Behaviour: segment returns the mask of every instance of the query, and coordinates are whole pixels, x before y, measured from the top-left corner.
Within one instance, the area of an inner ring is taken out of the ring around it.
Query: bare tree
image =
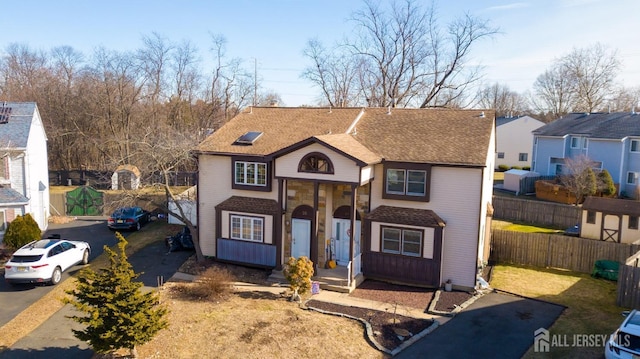
[[[614,87],[614,83],[620,64],[615,51],[609,51],[599,43],[587,48],[576,48],[570,53],[554,61],[551,68],[538,77],[534,85],[534,89],[539,99],[538,109],[550,111],[558,116],[566,113],[579,111],[592,112],[604,109],[608,96]]]
[[[533,101],[535,107],[540,111],[545,112],[549,112],[556,118],[573,110],[575,97],[573,81],[564,70],[564,67],[556,65],[539,76],[534,83],[534,90],[537,96]]]
[[[359,63],[359,58],[352,56],[339,48],[329,51],[317,39],[309,40],[303,54],[313,62],[312,66],[307,67],[301,77],[308,79],[321,89],[323,102],[333,107],[348,107],[358,105],[358,72],[362,69]]]
[[[481,88],[478,92],[478,105],[483,108],[488,108],[495,109],[497,117],[506,116],[517,115],[528,112],[528,106],[526,98],[516,92],[510,90],[508,86],[495,83],[495,84]]]
[[[633,112],[640,110],[640,86],[626,88],[628,87],[620,87],[616,89],[612,92],[612,96],[607,103],[607,111],[614,112],[624,111]]]
[[[473,45],[482,39],[494,35],[497,30],[489,26],[488,22],[467,14],[449,24],[446,31],[442,31],[437,16],[436,9],[432,6],[424,10],[413,0],[393,1],[390,13],[384,12],[375,2],[366,0],[364,9],[352,15],[357,27],[355,40],[348,40],[346,45],[353,55],[358,56],[364,64],[361,68],[361,91],[372,106],[414,106],[419,107],[446,106],[460,97],[466,87],[479,79],[477,69],[471,68],[468,63]]]
[[[562,175],[560,177],[560,183],[572,193],[576,199],[576,205],[583,202],[586,196],[592,195],[596,193],[598,188],[598,184],[594,169],[599,170],[599,166],[592,160],[586,156],[581,155],[574,158],[566,158]]]

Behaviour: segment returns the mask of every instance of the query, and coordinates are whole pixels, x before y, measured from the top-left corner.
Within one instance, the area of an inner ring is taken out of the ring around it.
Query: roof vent
[[[485,117],[485,114],[483,110],[480,114],[480,117],[483,118]]]
[[[236,145],[252,145],[257,139],[263,135],[263,132],[253,131],[249,131],[244,134],[237,139],[233,144]]]
[[[10,118],[12,108],[10,107],[6,107],[6,102],[5,104],[4,102],[2,107],[0,107],[0,124],[5,124],[9,122],[9,116]]]

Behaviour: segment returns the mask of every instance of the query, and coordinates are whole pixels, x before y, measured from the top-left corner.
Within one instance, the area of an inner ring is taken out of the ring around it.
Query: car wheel
[[[140,222],[137,222],[136,225],[135,230],[138,231],[141,229],[141,225]]]
[[[83,253],[82,262],[80,262],[84,265],[85,265],[89,263],[89,251],[85,249]]]
[[[60,267],[56,267],[52,273],[51,284],[54,285],[58,284],[61,280],[62,274]]]

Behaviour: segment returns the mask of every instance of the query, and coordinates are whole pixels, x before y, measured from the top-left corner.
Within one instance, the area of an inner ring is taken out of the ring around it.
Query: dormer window
[[[312,152],[303,157],[299,164],[298,171],[303,172],[333,174],[334,170],[332,163],[329,158],[325,155],[321,153],[317,152]]]

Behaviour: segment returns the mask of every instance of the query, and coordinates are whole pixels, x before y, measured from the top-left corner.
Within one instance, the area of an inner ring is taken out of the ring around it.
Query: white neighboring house
[[[49,215],[49,190],[47,140],[44,128],[36,103],[30,102],[23,103],[5,102],[0,104],[0,237],[3,236],[8,224],[19,215],[30,213],[43,232],[47,228]]]
[[[506,165],[510,167],[516,166],[521,167],[530,167],[532,159],[533,137],[532,131],[542,127],[545,123],[529,116],[510,116],[506,117],[500,117],[496,118],[496,156],[495,165],[497,170],[499,165]]]
[[[194,226],[197,226],[197,186],[193,186],[175,197],[180,204],[185,216],[187,217]],[[168,218],[168,224],[175,224],[186,225],[180,220],[170,213],[179,213],[179,209],[174,201],[170,200],[168,204],[169,213]]]

